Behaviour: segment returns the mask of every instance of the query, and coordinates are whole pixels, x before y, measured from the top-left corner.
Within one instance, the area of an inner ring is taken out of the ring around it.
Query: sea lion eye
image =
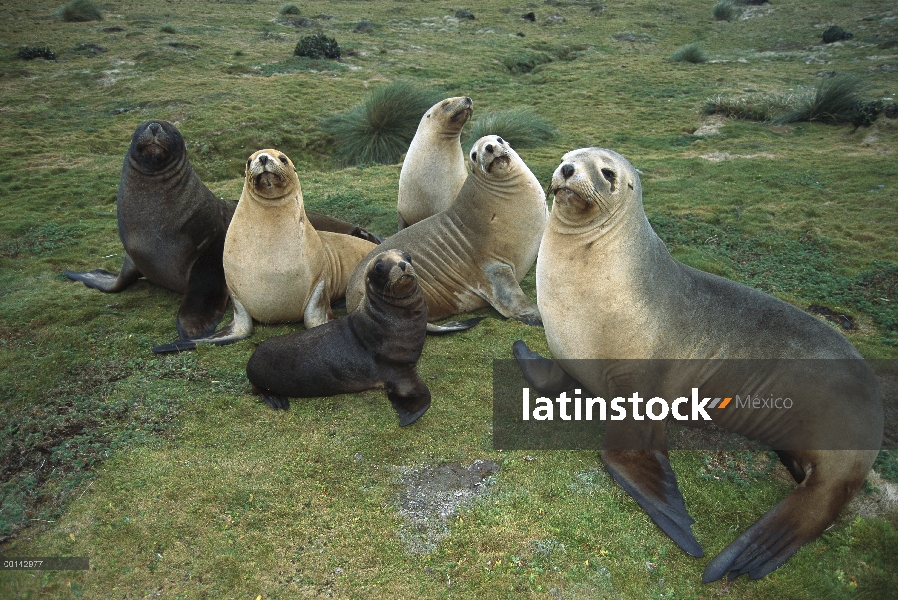
[[[248,159],[246,165],[247,170],[249,169],[251,165],[252,159]]]
[[[279,160],[284,164],[287,164],[287,159],[284,155],[280,155],[282,156],[279,156]]]
[[[471,156],[471,160],[476,162],[477,158],[477,154],[476,152],[472,152]]]
[[[503,139],[502,138],[497,136],[497,138],[496,139],[499,144],[503,144],[505,143]]]
[[[616,174],[611,170],[604,167],[601,171],[602,176],[609,182],[611,187],[612,193],[615,189]]]
[[[376,273],[381,274],[383,273],[384,267],[382,262],[378,262],[375,266],[375,269]]]
[[[404,252],[403,256],[405,260],[409,263],[412,263],[412,260],[409,254],[405,253]]]

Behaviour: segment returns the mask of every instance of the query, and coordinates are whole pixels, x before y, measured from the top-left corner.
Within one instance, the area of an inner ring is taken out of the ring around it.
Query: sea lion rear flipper
[[[154,353],[164,353],[196,349],[197,343],[205,343],[215,345],[226,345],[249,337],[253,330],[252,318],[237,298],[232,295],[231,299],[234,309],[234,314],[231,322],[213,335],[205,338],[184,339],[180,338],[170,343],[157,346],[152,349]]]
[[[428,410],[431,404],[431,394],[429,389],[416,371],[412,371],[411,376],[404,380],[387,383],[387,394],[400,419],[400,426],[407,426],[414,422]]]
[[[678,487],[667,456],[664,452],[653,450],[603,450],[601,454],[603,463],[616,482],[640,505],[664,533],[690,556],[701,557],[705,554],[691,531],[691,525],[694,521],[686,510],[683,497]]]
[[[486,290],[485,299],[503,316],[521,321],[529,325],[542,327],[543,323],[537,305],[524,294],[515,276],[513,268],[505,263],[496,262],[485,266],[484,271],[491,286],[491,289]]]
[[[306,210],[306,215],[313,228],[317,231],[324,231],[349,235],[377,244],[381,243],[383,239],[359,226],[330,216],[325,214]]]
[[[833,521],[862,485],[870,464],[876,455],[876,451],[820,451],[809,459],[799,461],[807,475],[806,479],[778,504],[767,512],[707,564],[702,579],[704,583],[715,581],[727,574],[730,581],[742,574],[748,574],[751,579],[761,578],[783,564],[803,545],[817,538]],[[828,454],[827,460],[820,460],[820,454]]]
[[[269,390],[252,384],[252,393],[259,396],[263,402],[273,409],[276,410],[287,410],[290,406],[289,400],[287,397],[275,394]]]
[[[107,293],[116,293],[121,291],[137,281],[142,275],[129,256],[125,254],[121,270],[117,275],[104,270],[98,269],[87,272],[75,272],[68,270],[64,271],[65,276],[76,281],[80,281],[90,288],[98,289]]]
[[[193,264],[188,278],[187,289],[178,312],[176,324],[180,339],[193,339],[207,337],[214,333],[224,313],[228,299],[228,293],[222,261],[224,238],[211,245]]]
[[[556,395],[573,389],[586,387],[563,370],[558,364],[551,360],[543,357],[529,349],[524,341],[518,339],[513,345],[513,353],[524,376],[530,385],[540,393]]]
[[[477,317],[463,321],[451,321],[438,325],[431,323],[427,323],[427,333],[434,334],[442,334],[470,329],[476,325],[486,317]]]

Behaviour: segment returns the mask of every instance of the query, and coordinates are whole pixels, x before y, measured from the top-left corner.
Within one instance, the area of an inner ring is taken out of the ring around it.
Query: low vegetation
[[[694,64],[699,64],[707,61],[708,59],[705,53],[697,43],[690,43],[678,49],[670,56],[670,60],[677,62],[686,62]]]
[[[492,112],[477,116],[473,119],[467,132],[463,147],[467,150],[480,138],[486,135],[499,135],[508,141],[514,149],[521,149],[532,148],[544,143],[553,139],[557,132],[553,125],[531,108],[520,107],[507,110]]]
[[[90,0],[73,0],[59,9],[59,18],[64,21],[69,22],[77,22],[102,21],[102,14],[97,6]]]
[[[334,158],[341,163],[349,165],[380,164],[395,164],[407,149],[416,131],[422,116],[429,108],[443,97],[441,93],[408,80],[400,80],[380,87],[368,95],[362,103],[343,113],[334,114],[324,119],[321,124],[322,130],[335,140]]]

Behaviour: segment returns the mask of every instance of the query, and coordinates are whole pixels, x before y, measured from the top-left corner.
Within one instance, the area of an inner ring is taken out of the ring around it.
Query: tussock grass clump
[[[320,32],[301,38],[294,50],[294,55],[304,57],[316,59],[324,58],[333,59],[339,59],[342,53],[341,49],[336,39],[327,36]]]
[[[502,59],[502,64],[505,70],[513,74],[521,74],[533,72],[540,65],[552,62],[553,58],[548,53],[528,50],[520,52],[507,56]]]
[[[731,0],[721,0],[715,4],[712,10],[712,13],[716,20],[721,21],[731,21],[736,15],[736,8]]]
[[[67,22],[79,22],[98,21],[102,20],[102,15],[96,5],[90,0],[73,0],[60,8],[58,14],[60,19]]]
[[[292,4],[286,4],[279,9],[279,14],[284,16],[289,15],[299,15],[300,13],[299,9],[296,5]]]
[[[335,160],[348,165],[373,164],[395,164],[407,148],[425,111],[442,98],[441,92],[420,86],[413,82],[401,80],[383,86],[372,92],[362,103],[343,113],[333,115],[322,120],[321,129],[336,140]]]
[[[783,94],[759,94],[750,96],[735,96],[717,95],[706,101],[703,110],[705,114],[720,114],[727,117],[745,120],[764,122],[772,122],[786,112],[793,109],[795,102],[793,95]]]
[[[497,135],[507,140],[514,149],[533,147],[552,139],[557,132],[554,126],[531,108],[522,107],[507,110],[488,113],[478,117],[472,123],[463,145],[466,152],[478,139],[486,135]]]
[[[705,63],[708,59],[703,50],[695,43],[690,43],[678,49],[670,56],[670,60],[677,62],[688,62],[694,64]]]
[[[16,54],[17,57],[26,60],[32,60],[38,58],[42,58],[46,60],[56,60],[56,54],[47,47],[33,47],[25,46],[18,50]]]
[[[864,87],[862,80],[855,75],[843,75],[822,80],[815,90],[788,94],[760,94],[737,97],[718,95],[708,100],[704,106],[704,113],[709,114],[721,114],[729,117],[775,124],[782,124],[805,121],[833,124],[852,123],[856,126],[869,125],[878,114],[876,107],[863,101]]]
[[[165,24],[160,27],[160,31],[166,33],[172,34],[176,34],[177,33],[177,29],[173,26],[169,24]]]
[[[809,93],[798,96],[795,107],[775,120],[780,123],[786,123],[802,121],[814,121],[832,124],[849,123],[854,120],[864,103],[862,95],[864,87],[860,78],[853,75],[844,75],[821,80],[813,94]]]

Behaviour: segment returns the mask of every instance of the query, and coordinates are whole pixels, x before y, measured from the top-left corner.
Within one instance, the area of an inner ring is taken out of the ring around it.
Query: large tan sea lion
[[[154,348],[155,353],[195,348],[196,343],[226,344],[251,336],[254,319],[263,323],[303,322],[307,328],[318,326],[333,318],[331,303],[344,297],[349,276],[358,262],[377,246],[373,243],[350,235],[315,230],[305,213],[301,187],[292,162],[284,153],[274,149],[262,149],[248,158],[243,191],[227,232],[223,253],[224,272],[234,311],[233,322],[212,336],[185,341],[180,340]]]
[[[520,157],[500,136],[485,136],[475,143],[469,155],[471,173],[450,207],[442,212],[390,236],[357,266],[351,277],[347,291],[347,308],[352,309],[361,303],[364,293],[365,266],[376,251],[398,248],[414,256],[416,272],[426,300],[429,320],[437,320],[491,305],[503,315],[533,325],[541,325],[537,305],[523,293],[519,284],[534,263],[548,214],[545,195],[538,181]],[[428,331],[440,331],[434,325]]]
[[[464,153],[460,141],[461,130],[473,112],[473,101],[468,97],[456,97],[443,100],[432,107],[423,115],[404,159],[400,173],[397,209],[399,230],[447,209],[464,183],[467,176]]]
[[[260,345],[248,362],[247,375],[256,393],[273,409],[289,408],[288,397],[315,397],[358,392],[378,388],[384,388],[400,418],[400,427],[416,421],[430,407],[431,393],[415,369],[426,339],[427,314],[426,305],[409,255],[399,250],[389,250],[378,254],[366,264],[366,293],[362,305],[347,315],[314,328],[268,339]]]
[[[117,199],[118,232],[126,253],[120,271],[117,275],[100,269],[87,272],[64,271],[66,276],[107,293],[117,293],[127,288],[141,277],[184,296],[177,315],[177,328],[180,339],[203,337],[213,333],[226,308],[228,294],[222,262],[225,235],[237,204],[217,197],[201,181],[190,164],[182,135],[174,125],[161,119],[140,123],[133,135],[122,168]],[[360,227],[326,215],[309,213],[312,223],[327,230],[341,232],[372,241],[379,239]]]
[[[645,216],[638,172],[619,153],[591,147],[567,153],[551,179],[555,200],[537,260],[537,297],[553,362],[542,358],[517,341],[513,350],[529,383],[542,393],[556,394],[568,390],[605,398],[630,398],[637,392],[644,399],[690,400],[712,413],[714,426],[765,443],[776,452],[799,485],[708,563],[703,575],[704,583],[745,573],[756,579],[779,567],[803,545],[820,536],[859,489],[874,460],[882,438],[883,412],[874,373],[853,346],[829,325],[784,302],[740,284],[683,265],[672,258]],[[665,438],[665,419],[607,421],[601,458],[615,480],[643,507],[659,527],[690,555],[703,556],[668,459]],[[702,427],[708,424],[694,411],[685,425]],[[741,394],[743,403],[720,401]]]

